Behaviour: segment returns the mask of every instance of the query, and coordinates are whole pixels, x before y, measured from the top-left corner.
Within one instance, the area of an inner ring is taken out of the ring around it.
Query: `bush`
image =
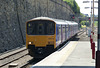
[[[71,7],[75,14],[78,13],[80,14],[80,8],[76,2],[75,0],[64,0],[62,1],[66,1],[69,6]]]

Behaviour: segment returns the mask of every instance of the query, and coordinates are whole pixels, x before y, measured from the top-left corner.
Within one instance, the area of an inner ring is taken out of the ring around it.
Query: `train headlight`
[[[32,42],[27,43],[30,44],[32,44]]]

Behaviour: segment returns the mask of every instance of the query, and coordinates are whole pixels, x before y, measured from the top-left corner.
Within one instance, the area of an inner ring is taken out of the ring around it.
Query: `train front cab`
[[[55,22],[47,20],[33,20],[26,23],[26,25],[27,29],[26,27],[26,47],[28,48],[29,54],[30,55],[35,58],[43,58],[53,52],[56,47],[56,31],[55,33],[56,26]],[[53,25],[54,28],[52,28]]]

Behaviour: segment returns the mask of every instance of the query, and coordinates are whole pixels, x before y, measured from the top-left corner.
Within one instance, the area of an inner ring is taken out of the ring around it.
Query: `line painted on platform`
[[[60,60],[58,60],[56,64],[59,66],[60,66],[66,61],[68,57],[72,52],[75,48],[78,42],[71,42],[71,43],[66,46],[68,47],[66,47],[62,50],[60,54],[62,54],[62,57],[61,55]]]

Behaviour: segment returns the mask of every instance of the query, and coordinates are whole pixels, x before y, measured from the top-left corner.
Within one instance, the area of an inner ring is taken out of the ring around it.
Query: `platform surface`
[[[41,61],[31,67],[32,68],[95,68],[95,61],[96,60],[92,59],[92,51],[90,46],[90,42],[88,41],[72,41],[68,43],[68,45],[67,43],[65,47],[53,53]]]
[[[90,47],[90,42],[86,42],[85,40],[85,42],[81,41],[82,42],[78,42],[78,44],[77,44],[75,49],[74,50],[69,56],[66,60],[62,65],[62,66],[66,66],[66,68],[95,68],[95,60],[92,59],[92,51]],[[63,68],[65,67],[60,67]]]

